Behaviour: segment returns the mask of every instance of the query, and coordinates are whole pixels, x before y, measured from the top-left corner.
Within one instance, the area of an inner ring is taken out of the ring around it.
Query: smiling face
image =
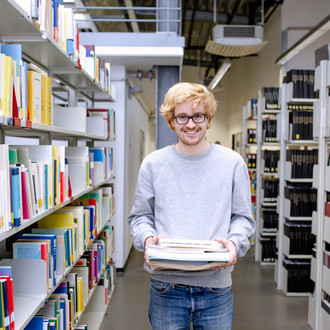
[[[195,123],[191,117],[186,124],[178,124],[174,117],[171,122],[179,140],[178,147],[180,152],[188,153],[183,151],[190,150],[189,154],[197,154],[203,152],[208,148],[209,144],[205,139],[206,132],[208,123],[208,118],[206,115],[205,121],[201,123]],[[193,101],[187,101],[189,102],[180,103],[176,105],[174,112],[174,116],[192,116],[196,114],[205,114],[204,104],[200,104],[194,107],[193,106]]]

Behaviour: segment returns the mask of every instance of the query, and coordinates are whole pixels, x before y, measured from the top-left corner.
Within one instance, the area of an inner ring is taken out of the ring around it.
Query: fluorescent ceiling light
[[[141,47],[119,46],[115,47],[109,46],[97,46],[97,56],[118,56],[122,57],[127,56],[156,56],[183,57],[183,47]]]
[[[220,67],[214,77],[210,83],[208,87],[208,89],[213,90],[218,84],[230,67],[232,63],[230,59],[225,59]]]
[[[328,15],[325,19],[321,21],[318,25],[313,28],[290,48],[276,60],[276,64],[283,65],[286,63],[301,51],[307,47],[312,43],[318,39],[324,34],[330,30],[330,15]]]

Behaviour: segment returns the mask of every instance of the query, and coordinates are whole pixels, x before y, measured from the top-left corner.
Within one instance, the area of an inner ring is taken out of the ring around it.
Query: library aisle
[[[234,322],[232,330],[303,330],[312,329],[307,325],[308,301],[307,297],[287,297],[277,289],[273,279],[274,270],[272,266],[261,266],[254,261],[254,248],[251,248],[246,256],[240,259],[235,267],[233,274],[233,285],[235,312]],[[124,272],[117,273],[117,285],[115,289],[105,317],[100,330],[146,330],[151,329],[148,319],[149,283],[149,274],[142,269],[143,254],[133,249],[132,250]]]

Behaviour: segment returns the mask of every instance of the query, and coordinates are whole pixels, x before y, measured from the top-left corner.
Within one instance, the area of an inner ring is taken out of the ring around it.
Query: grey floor
[[[287,297],[277,290],[276,286],[273,280],[273,275],[274,271],[272,266],[262,266],[254,262],[253,247],[245,257],[239,260],[235,267],[233,274],[233,284],[235,315],[232,330],[239,330],[311,330],[307,324],[308,302],[307,297]],[[133,249],[131,253],[124,271],[117,273],[117,284],[110,302],[108,310],[100,329],[105,330],[147,330],[151,329],[148,319],[149,287],[149,274],[142,269],[143,258],[143,254],[138,252]]]

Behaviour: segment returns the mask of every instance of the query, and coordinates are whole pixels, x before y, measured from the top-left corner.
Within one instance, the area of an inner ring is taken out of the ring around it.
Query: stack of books
[[[151,245],[148,249],[148,257],[150,265],[152,269],[174,269],[179,270],[194,271],[210,269],[214,267],[223,266],[227,264],[230,260],[229,251],[222,246],[219,242],[210,240],[199,240],[177,239],[170,239],[160,238],[158,245]]]

